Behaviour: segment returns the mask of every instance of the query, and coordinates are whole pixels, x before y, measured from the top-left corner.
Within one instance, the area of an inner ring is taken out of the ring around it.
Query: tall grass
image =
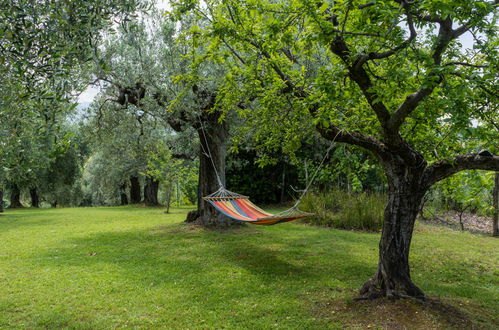
[[[345,229],[372,231],[380,231],[382,226],[384,210],[386,199],[386,195],[365,193],[350,193],[339,190],[333,190],[328,192],[314,193],[307,194],[302,200],[300,205],[300,209],[317,214],[313,217],[305,218],[304,222],[316,225]]]

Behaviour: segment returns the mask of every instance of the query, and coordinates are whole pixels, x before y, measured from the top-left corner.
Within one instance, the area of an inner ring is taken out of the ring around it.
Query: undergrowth
[[[339,190],[331,190],[333,191],[307,194],[301,201],[300,208],[304,211],[315,213],[315,217],[310,217],[303,220],[305,222],[311,224],[336,228],[345,229],[371,231],[380,231],[382,226],[383,220],[384,209],[386,202],[386,196],[378,194],[360,193],[350,193]]]

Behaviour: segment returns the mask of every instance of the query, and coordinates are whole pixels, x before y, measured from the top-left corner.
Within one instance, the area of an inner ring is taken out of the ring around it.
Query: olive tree
[[[103,101],[117,103],[124,109],[132,108],[145,117],[156,118],[166,123],[181,136],[191,137],[192,130],[197,135],[199,163],[197,210],[190,212],[186,221],[195,221],[204,226],[228,227],[234,223],[202,200],[202,197],[215,191],[225,184],[225,166],[229,133],[229,120],[221,121],[221,111],[211,111],[215,102],[220,79],[225,68],[215,63],[194,63],[186,56],[195,49],[188,39],[184,39],[185,33],[194,23],[192,18],[186,17],[178,24],[152,11],[148,15],[130,22],[117,34],[111,36],[100,46],[100,52],[95,64],[94,73],[97,81],[104,85],[107,98]],[[201,75],[189,75],[190,68],[195,67],[206,79],[196,79]],[[178,158],[191,157],[188,153],[179,150],[172,155]]]

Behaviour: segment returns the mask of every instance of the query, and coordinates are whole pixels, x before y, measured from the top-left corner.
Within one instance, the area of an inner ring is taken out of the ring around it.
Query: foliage
[[[298,181],[298,172],[296,167],[292,165],[285,155],[272,157],[277,160],[274,164],[269,164],[262,167],[257,164],[259,156],[256,152],[249,150],[241,150],[236,154],[232,154],[228,157],[226,175],[228,189],[250,197],[254,202],[268,204],[273,204],[285,202],[291,200],[295,194],[291,188],[299,186]]]
[[[439,208],[440,210],[454,210],[460,212],[471,212],[491,217],[494,211],[492,200],[492,191],[494,184],[494,172],[472,171],[468,171],[459,173],[440,182],[435,186],[429,194],[427,203],[424,205],[431,208]]]
[[[408,116],[406,124],[401,127],[400,135],[429,160],[445,158],[460,152],[494,147],[494,132],[497,128],[497,97],[492,91],[497,75],[497,37],[493,3],[483,1],[421,1],[411,8],[417,36],[410,39],[405,11],[390,2],[380,2],[354,5],[351,1],[324,1],[320,5],[313,1],[305,0],[274,2],[252,0],[248,1],[210,1],[204,6],[197,1],[177,1],[173,15],[185,15],[187,10],[205,23],[201,26],[194,26],[187,37],[197,49],[189,54],[194,58],[192,72],[197,72],[197,64],[209,61],[223,64],[228,70],[223,88],[219,92],[217,106],[225,110],[238,112],[246,121],[246,131],[252,133],[259,146],[272,153],[279,149],[295,152],[317,127],[336,127],[341,131],[355,131],[381,139],[384,133],[375,113],[369,106],[382,101],[392,115],[404,98],[420,88],[427,88],[431,94]],[[434,42],[437,38],[436,21],[420,18],[425,15],[438,15],[461,22],[470,21],[468,28],[482,36],[473,49],[462,50],[459,40],[451,40],[441,63],[433,63]],[[361,90],[347,70],[355,58],[374,51],[389,53],[374,63],[367,60],[366,72],[370,80],[369,92]],[[342,37],[349,46],[349,59],[343,59],[332,51],[332,41]],[[251,104],[246,107],[238,107],[242,103]]]
[[[7,1],[3,0],[0,4],[0,62],[8,67],[10,73],[16,76],[18,80],[23,86],[22,92],[31,97],[63,101],[68,99],[67,93],[71,91],[72,85],[67,83],[71,80],[70,73],[90,59],[96,43],[100,39],[102,30],[112,28],[111,21],[125,21],[132,17],[137,9],[146,7],[144,3],[140,4],[134,0],[104,0],[96,2],[79,0],[75,1],[48,1],[26,0]]]
[[[81,188],[81,184],[82,166],[84,158],[84,147],[80,138],[68,132],[66,138],[66,144],[64,150],[61,150],[45,171],[41,172],[39,176],[35,179],[37,189],[43,201],[51,205],[68,206],[78,206],[82,203],[83,195]]]
[[[0,286],[0,328],[109,328],[132,327],[167,328],[240,328],[265,329],[278,327],[288,329],[387,328],[381,319],[391,319],[388,327],[413,328],[457,328],[447,319],[464,320],[460,317],[441,317],[450,311],[448,306],[441,314],[433,308],[416,303],[407,306],[408,300],[383,304],[377,301],[371,314],[364,310],[368,303],[352,303],[352,312],[347,307],[352,295],[375,266],[379,234],[345,231],[293,224],[265,227],[253,226],[224,233],[187,227],[181,223],[188,210],[175,208],[167,216],[158,208],[113,207],[109,208],[89,208],[25,210],[8,211],[0,220],[0,277],[4,285]],[[488,251],[498,251],[499,243],[497,239],[419,224],[415,231],[412,264],[417,270],[413,276],[431,295],[459,307],[475,322],[459,328],[494,328],[498,321],[497,308],[497,286],[492,285],[497,279],[498,255]],[[390,306],[400,306],[394,312]]]
[[[182,191],[187,193],[187,198],[191,204],[194,204],[196,200],[196,196],[192,192],[196,190],[197,184],[197,167],[192,165],[192,162],[186,160],[176,159],[173,156],[171,149],[165,144],[158,143],[150,149],[147,154],[147,163],[145,173],[148,176],[157,180],[166,192],[166,207],[168,213],[173,197],[173,193],[174,187],[178,187],[178,185],[182,185]]]
[[[343,144],[326,143],[318,139],[312,143],[303,144],[293,161],[297,165],[302,183],[305,187],[313,178],[313,187],[317,187],[321,190],[329,190],[333,188],[341,189],[351,192],[371,191],[380,192],[385,191],[386,181],[385,177],[376,161],[371,154],[360,148]],[[326,153],[329,148],[329,154]]]
[[[316,225],[324,226],[342,229],[372,231],[380,231],[382,227],[386,196],[382,195],[366,193],[351,193],[340,190],[333,190],[325,192],[315,193],[312,192],[305,195],[300,204],[300,209],[308,212],[315,213],[315,216],[303,219],[304,222]]]
[[[135,15],[135,11],[147,6],[144,2],[140,4],[136,0],[126,1],[104,0],[97,3],[93,1],[51,1],[17,0],[15,1],[0,1],[0,74],[2,78],[0,91],[0,189],[7,184],[28,188],[35,188],[38,181],[57,158],[65,147],[64,135],[60,131],[60,124],[74,107],[74,92],[82,89],[81,79],[86,73],[85,63],[91,58],[103,29],[113,30],[113,22],[125,21]]]

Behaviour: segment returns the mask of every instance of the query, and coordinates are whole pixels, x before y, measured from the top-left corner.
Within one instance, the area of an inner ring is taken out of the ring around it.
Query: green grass
[[[344,231],[292,223],[269,227],[250,226],[225,232],[204,230],[181,224],[188,209],[174,209],[171,215],[165,215],[162,209],[122,207],[116,208],[31,209],[10,211],[0,217],[0,328],[70,328],[93,329],[131,327],[150,328],[191,328],[312,329],[354,327],[390,327],[380,316],[395,317],[394,324],[406,326],[450,327],[442,313],[410,302],[369,304],[350,302],[359,286],[375,271],[379,234]],[[498,323],[499,287],[498,257],[499,239],[423,225],[418,225],[413,242],[412,264],[413,278],[428,295],[437,297],[463,311],[473,324],[492,329]]]

